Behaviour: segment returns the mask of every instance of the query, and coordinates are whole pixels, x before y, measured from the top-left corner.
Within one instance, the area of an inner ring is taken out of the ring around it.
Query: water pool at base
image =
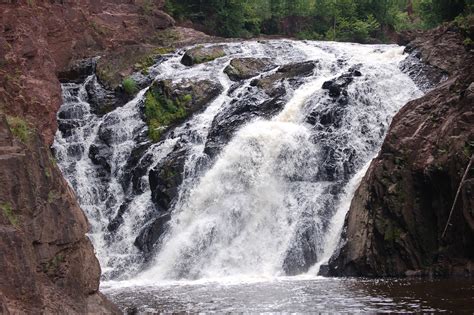
[[[474,279],[427,280],[423,279],[383,279],[325,278],[285,277],[272,279],[251,279],[241,280],[229,278],[212,281],[174,281],[152,286],[142,286],[125,282],[108,282],[103,285],[102,291],[126,313],[171,313],[190,312],[194,313],[211,312],[223,313],[228,312],[260,313],[265,312],[274,312],[359,313],[437,313],[474,314]]]

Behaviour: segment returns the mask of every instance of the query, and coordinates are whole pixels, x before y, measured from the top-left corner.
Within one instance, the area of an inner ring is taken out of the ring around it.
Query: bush
[[[135,81],[131,78],[130,77],[125,79],[124,79],[122,83],[122,86],[125,92],[130,95],[134,95],[138,90],[138,88]]]
[[[31,131],[26,121],[18,117],[8,116],[7,117],[7,122],[13,135],[25,144],[30,141]]]

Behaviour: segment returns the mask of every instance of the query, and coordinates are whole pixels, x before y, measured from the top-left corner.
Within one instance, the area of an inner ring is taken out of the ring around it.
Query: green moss
[[[181,100],[182,102],[187,103],[191,102],[192,100],[192,95],[188,94],[187,94],[185,95],[181,98]]]
[[[188,114],[185,105],[193,98],[187,95],[181,99],[170,99],[161,94],[157,89],[152,87],[147,93],[145,99],[145,115],[149,130],[149,138],[154,142],[159,141],[163,131],[171,125],[185,118]]]
[[[132,78],[128,77],[122,81],[122,86],[125,92],[129,95],[134,95],[138,90],[137,84],[136,83]]]
[[[49,190],[48,197],[48,203],[50,203],[50,204],[59,199],[60,199],[60,197],[59,193],[55,190],[51,190],[50,192]]]
[[[14,136],[24,143],[28,143],[31,137],[31,131],[26,121],[19,117],[7,116],[7,121],[11,131]]]
[[[474,46],[474,42],[470,37],[466,37],[468,38],[464,39],[463,44],[465,46]]]
[[[11,225],[17,227],[19,222],[17,216],[16,216],[10,203],[5,203],[0,206],[1,210],[2,208],[2,213],[5,218],[7,218]]]

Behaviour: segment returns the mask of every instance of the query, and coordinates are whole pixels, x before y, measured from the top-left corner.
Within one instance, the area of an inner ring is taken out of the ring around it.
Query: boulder
[[[153,250],[156,243],[162,235],[166,232],[171,216],[169,213],[165,213],[152,220],[151,222],[144,226],[140,233],[135,240],[134,245],[140,250],[146,254],[150,254]]]
[[[281,66],[276,72],[268,76],[257,79],[252,80],[251,85],[257,87],[261,89],[268,95],[272,97],[280,96],[287,93],[284,87],[281,83],[285,80],[295,80],[294,84],[298,84],[302,81],[297,79],[300,79],[309,76],[313,73],[317,65],[317,61],[308,61],[304,62],[298,63],[293,63]]]
[[[230,64],[223,70],[229,77],[233,81],[238,81],[245,80],[251,78],[275,68],[276,68],[276,65],[272,63],[269,58],[236,58],[230,61]]]
[[[175,202],[178,195],[178,189],[182,182],[186,157],[186,150],[179,150],[171,153],[159,164],[149,172],[149,178],[150,188],[152,195],[152,200],[161,211],[168,211],[174,202]]]
[[[266,101],[262,101],[254,97],[248,97],[250,98],[235,99],[230,105],[230,107],[217,114],[213,121],[205,147],[205,152],[210,158],[214,158],[219,153],[221,148],[229,141],[237,130],[246,123],[258,117],[266,118],[270,118],[275,115],[283,109],[285,104],[284,100],[280,96]]]
[[[224,46],[214,46],[206,47],[202,46],[198,46],[193,48],[186,51],[182,59],[181,58],[181,63],[186,66],[192,66],[198,64],[209,62],[221,57],[224,57],[226,54],[224,50]]]

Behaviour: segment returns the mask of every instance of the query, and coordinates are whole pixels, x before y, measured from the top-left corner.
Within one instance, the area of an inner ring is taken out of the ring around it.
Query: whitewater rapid
[[[157,80],[209,79],[219,83],[223,88],[221,94],[196,115],[170,133],[166,139],[149,147],[143,157],[152,159],[148,171],[167,158],[178,144],[187,149],[184,176],[166,233],[158,240],[152,258],[146,258],[133,243],[143,228],[158,215],[153,204],[147,176],[142,177],[143,193],[132,195],[121,180],[127,169],[127,162],[134,149],[145,140],[136,135],[147,130],[139,108],[147,89],[142,90],[132,101],[102,117],[91,113],[84,84],[63,84],[64,108],[80,108],[79,119],[81,123],[68,136],[58,130],[54,146],[59,165],[74,190],[91,223],[91,237],[106,279],[133,279],[137,283],[147,284],[183,279],[266,278],[302,273],[316,274],[320,265],[328,260],[337,245],[344,218],[349,208],[351,198],[372,159],[377,153],[393,116],[407,102],[422,95],[411,79],[399,69],[399,63],[404,59],[403,48],[395,45],[364,45],[344,43],[278,40],[224,44],[227,55],[211,62],[187,68],[180,63],[181,50],[153,67]],[[290,80],[283,82],[287,92],[283,109],[271,118],[258,117],[241,126],[214,160],[206,159],[205,146],[213,121],[217,115],[232,108],[233,100],[257,99],[259,103],[270,98],[251,85],[251,78],[234,89],[234,85],[223,71],[233,57],[270,58],[278,65],[307,61],[318,62],[311,76],[300,78],[299,84],[292,84]],[[87,153],[98,137],[101,128],[108,128],[111,132],[109,163],[111,167],[110,177],[105,181]],[[322,87],[324,82],[337,78],[356,66],[362,75],[347,86],[347,102],[335,102]],[[124,213],[122,224],[112,236],[107,227],[125,202],[130,210]],[[310,117],[325,117],[332,112],[331,123],[311,123]],[[209,161],[203,168],[202,160]]]

